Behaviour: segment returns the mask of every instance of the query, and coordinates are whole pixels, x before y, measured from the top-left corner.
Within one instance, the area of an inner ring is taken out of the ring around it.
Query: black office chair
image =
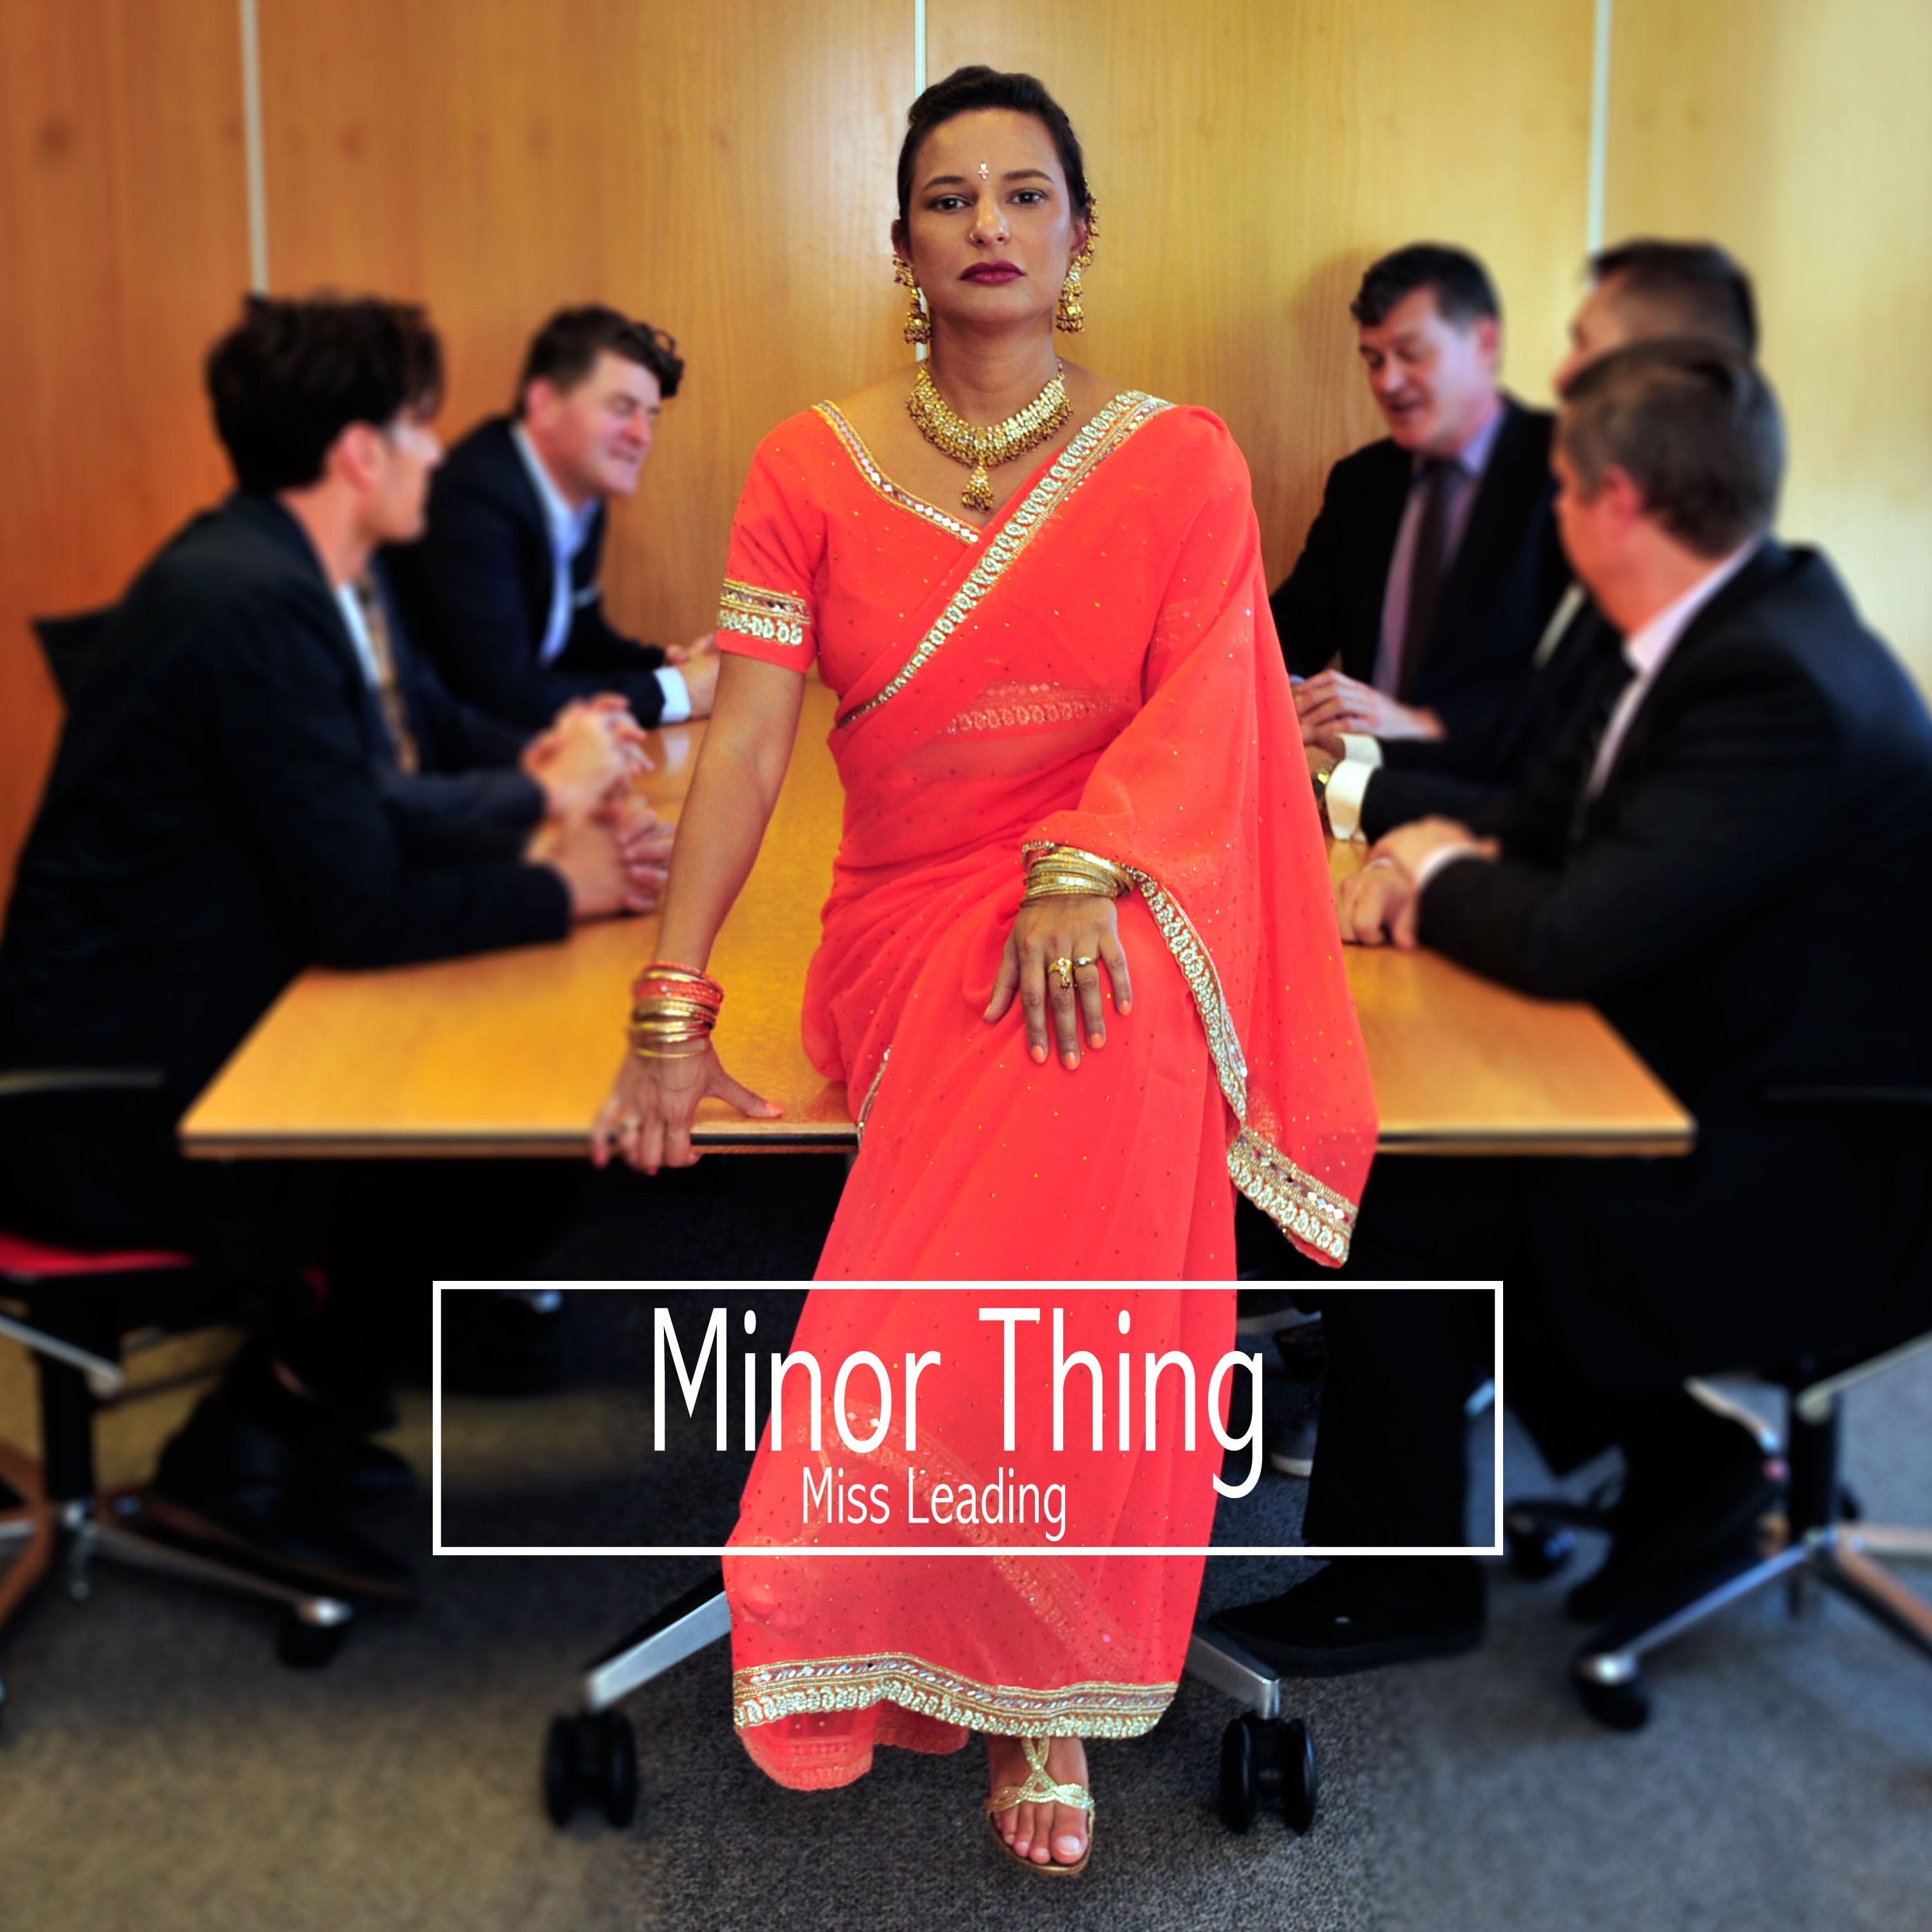
[[[62,616],[39,617],[31,621],[62,699],[70,710],[91,680],[98,666],[101,640],[116,609],[110,608]]]
[[[1640,1660],[1724,1609],[1782,1580],[1794,1615],[1808,1608],[1820,1583],[1854,1604],[1929,1659],[1932,1659],[1932,1606],[1890,1574],[1881,1559],[1932,1562],[1932,1529],[1866,1525],[1840,1471],[1841,1400],[1850,1389],[1932,1349],[1932,1330],[1881,1351],[1832,1360],[1805,1360],[1766,1372],[1762,1379],[1786,1391],[1790,1415],[1784,1453],[1789,1470],[1786,1528],[1772,1553],[1720,1563],[1636,1604],[1586,1642],[1572,1663],[1573,1680],[1587,1712],[1610,1729],[1640,1729],[1650,1713]],[[1600,1514],[1575,1506],[1526,1502],[1505,1511],[1505,1533],[1512,1563],[1522,1574],[1546,1576],[1568,1559],[1574,1526],[1601,1526]]]
[[[176,1543],[144,1514],[139,1490],[101,1496],[94,1471],[93,1421],[96,1411],[124,1393],[123,1338],[142,1331],[158,1336],[214,1324],[228,1312],[229,1290],[209,1280],[188,1255],[156,1250],[97,1252],[48,1244],[0,1228],[0,1334],[22,1343],[35,1356],[40,1394],[40,1456],[38,1461],[0,1442],[0,1558],[11,1547],[14,1560],[0,1574],[0,1634],[62,1559],[69,1594],[85,1600],[97,1558],[123,1563],[262,1598],[285,1607],[278,1649],[284,1662],[298,1667],[324,1663],[338,1646],[352,1614],[352,1606]],[[92,1089],[124,1090],[159,1084],[156,1072],[87,1070],[0,1074],[0,1103],[28,1094]]]

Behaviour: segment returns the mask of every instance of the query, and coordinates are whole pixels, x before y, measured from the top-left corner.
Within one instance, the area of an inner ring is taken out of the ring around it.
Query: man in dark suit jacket
[[[1636,1588],[1739,1536],[1772,1495],[1756,1444],[1682,1392],[1686,1377],[1888,1346],[1932,1322],[1932,1022],[1922,981],[1932,934],[1932,718],[1898,664],[1862,626],[1827,563],[1766,537],[1782,464],[1782,433],[1768,387],[1747,362],[1717,346],[1678,340],[1626,348],[1583,370],[1568,389],[1556,459],[1564,542],[1580,575],[1625,641],[1606,656],[1582,726],[1526,787],[1467,824],[1427,819],[1389,835],[1337,897],[1346,938],[1426,945],[1502,982],[1546,997],[1592,999],[1696,1116],[1697,1148],[1687,1160],[1532,1163],[1502,1179],[1514,1201],[1448,1226],[1434,1199],[1364,1201],[1364,1270],[1458,1274],[1468,1260],[1505,1276],[1510,1396],[1559,1471],[1616,1444],[1629,1472],[1612,1556],[1571,1597],[1577,1615],[1607,1616]],[[1468,1641],[1480,1584],[1466,1576],[1460,1606],[1418,1570],[1406,1606],[1381,1584],[1348,1610],[1375,1572],[1342,1564],[1322,1589],[1235,1613],[1234,1621],[1292,1669],[1336,1669]],[[1352,1426],[1331,1442],[1325,1423],[1306,1526],[1315,1542],[1456,1541],[1460,1513],[1441,1498],[1432,1522],[1407,1513],[1403,1536],[1381,1535],[1415,1484]],[[1330,1336],[1331,1375],[1340,1346],[1356,1402],[1417,1378],[1415,1335],[1378,1332],[1366,1319]],[[1444,1423],[1423,1462],[1460,1468],[1460,1426]],[[1478,1220],[1496,1238],[1486,1252],[1471,1250]]]
[[[217,422],[242,486],[219,510],[198,517],[142,571],[103,638],[99,668],[68,716],[48,788],[20,863],[0,952],[0,1068],[128,1078],[114,1090],[48,1090],[0,1106],[0,1219],[17,1232],[88,1246],[182,1248],[259,1301],[273,1299],[314,1256],[321,1214],[310,1174],[266,1164],[185,1162],[175,1147],[172,1124],[297,973],[313,963],[374,967],[562,938],[572,918],[620,910],[630,889],[613,832],[587,818],[566,829],[548,864],[468,860],[428,864],[412,856],[383,798],[365,681],[332,590],[362,569],[376,544],[414,535],[438,446],[428,421],[441,385],[439,347],[420,311],[376,302],[292,304],[254,298],[208,364]],[[264,1504],[260,1486],[225,1527],[309,1571],[390,1588],[394,1566],[304,1502],[292,1517]],[[222,1428],[274,1431],[293,1397],[267,1376],[250,1385],[247,1415],[215,1408]],[[179,1502],[194,1491],[181,1450],[162,1469]],[[216,1429],[197,1417],[190,1443]]]
[[[1606,650],[1602,615],[1573,584],[1538,642],[1530,673],[1511,705],[1485,727],[1437,740],[1337,736],[1323,748],[1343,757],[1330,766],[1310,756],[1334,831],[1346,837],[1358,827],[1372,840],[1400,824],[1432,814],[1467,819],[1528,779],[1538,764],[1562,742],[1589,696],[1594,666]],[[1592,359],[1634,342],[1676,336],[1703,337],[1724,343],[1748,358],[1756,352],[1756,305],[1749,278],[1724,250],[1709,243],[1636,239],[1600,252],[1590,261],[1591,288],[1570,324],[1570,349],[1552,380],[1559,392]]]
[[[516,416],[486,420],[454,446],[433,483],[424,542],[390,555],[389,564],[412,634],[460,697],[525,731],[542,729],[567,702],[603,693],[620,692],[645,727],[708,714],[717,672],[709,636],[669,650],[626,638],[608,621],[598,580],[611,500],[634,491],[663,401],[676,394],[684,366],[670,337],[606,308],[590,306],[554,315],[532,341],[519,384]]]
[[[1370,387],[1390,426],[1390,436],[1338,462],[1295,568],[1270,602],[1288,670],[1306,681],[1297,690],[1304,738],[1316,743],[1342,730],[1394,737],[1450,738],[1484,729],[1508,708],[1568,578],[1550,518],[1550,417],[1503,397],[1497,386],[1501,312],[1486,272],[1462,251],[1423,244],[1399,250],[1371,266],[1352,306]]]

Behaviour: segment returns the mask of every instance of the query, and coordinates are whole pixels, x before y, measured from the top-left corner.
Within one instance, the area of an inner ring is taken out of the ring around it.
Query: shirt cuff
[[[1379,763],[1379,758],[1370,763],[1357,760],[1352,754],[1332,770],[1324,794],[1330,830],[1337,839],[1352,839],[1359,829],[1360,811],[1368,784]],[[1373,746],[1373,739],[1366,741]]]
[[[688,688],[680,671],[670,668],[657,668],[654,674],[664,694],[664,708],[658,722],[661,724],[671,724],[688,721],[693,715]]]
[[[1430,854],[1415,871],[1414,890],[1419,898],[1433,878],[1448,866],[1462,860],[1485,858],[1486,855],[1480,847],[1474,843],[1462,842],[1440,848]]]
[[[1365,770],[1378,769],[1384,762],[1379,740],[1372,734],[1346,733],[1340,734],[1345,761],[1358,764]]]

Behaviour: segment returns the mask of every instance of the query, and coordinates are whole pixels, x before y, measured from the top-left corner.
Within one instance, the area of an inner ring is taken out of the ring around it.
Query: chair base
[[[1635,1730],[1647,1720],[1649,1708],[1640,1664],[1642,1658],[1735,1604],[1782,1581],[1790,1593],[1793,1610],[1802,1609],[1808,1585],[1828,1587],[1932,1661],[1932,1606],[1892,1575],[1879,1558],[1932,1563],[1932,1532],[1906,1528],[1840,1523],[1815,1530],[1770,1556],[1706,1574],[1668,1599],[1638,1604],[1588,1641],[1572,1662],[1573,1681],[1589,1714],[1612,1729]]]
[[[5,1443],[0,1443],[0,1480],[22,1499],[20,1506],[0,1512],[0,1559],[13,1545],[18,1552],[0,1575],[0,1636],[61,1561],[68,1595],[80,1602],[92,1595],[94,1564],[101,1561],[146,1570],[281,1604],[286,1616],[278,1646],[285,1661],[298,1665],[319,1664],[333,1653],[355,1613],[352,1604],[143,1533],[140,1492],[124,1491],[94,1501],[62,1502],[46,1496],[41,1466]],[[0,1682],[0,1706],[6,1701],[5,1686]]]

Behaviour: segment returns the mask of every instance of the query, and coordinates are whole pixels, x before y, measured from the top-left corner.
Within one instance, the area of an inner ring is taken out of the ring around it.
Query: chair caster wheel
[[[1542,1581],[1558,1574],[1568,1562],[1576,1549],[1576,1536],[1567,1527],[1544,1523],[1532,1517],[1511,1514],[1505,1517],[1505,1538],[1508,1562],[1513,1572],[1524,1580]]]
[[[1264,1803],[1279,1803],[1286,1825],[1299,1834],[1306,1832],[1313,1823],[1317,1799],[1317,1770],[1312,1739],[1302,1720],[1264,1720],[1249,1712],[1231,1722],[1223,1735],[1220,1768],[1220,1810],[1225,1822],[1237,1833],[1248,1831]]]
[[[321,1624],[309,1622],[292,1608],[286,1612],[277,1630],[276,1655],[284,1666],[296,1670],[317,1670],[328,1665],[339,1652],[347,1633],[347,1624]]]
[[[1640,1676],[1617,1682],[1604,1682],[1578,1673],[1575,1681],[1586,1712],[1598,1724],[1610,1729],[1630,1732],[1644,1727],[1651,1714],[1648,1696]]]
[[[634,1820],[640,1794],[634,1732],[628,1719],[620,1711],[607,1711],[560,1715],[553,1720],[548,1734],[542,1778],[546,1809],[554,1825],[566,1827],[579,1807],[594,1804],[614,1828],[627,1828]]]

